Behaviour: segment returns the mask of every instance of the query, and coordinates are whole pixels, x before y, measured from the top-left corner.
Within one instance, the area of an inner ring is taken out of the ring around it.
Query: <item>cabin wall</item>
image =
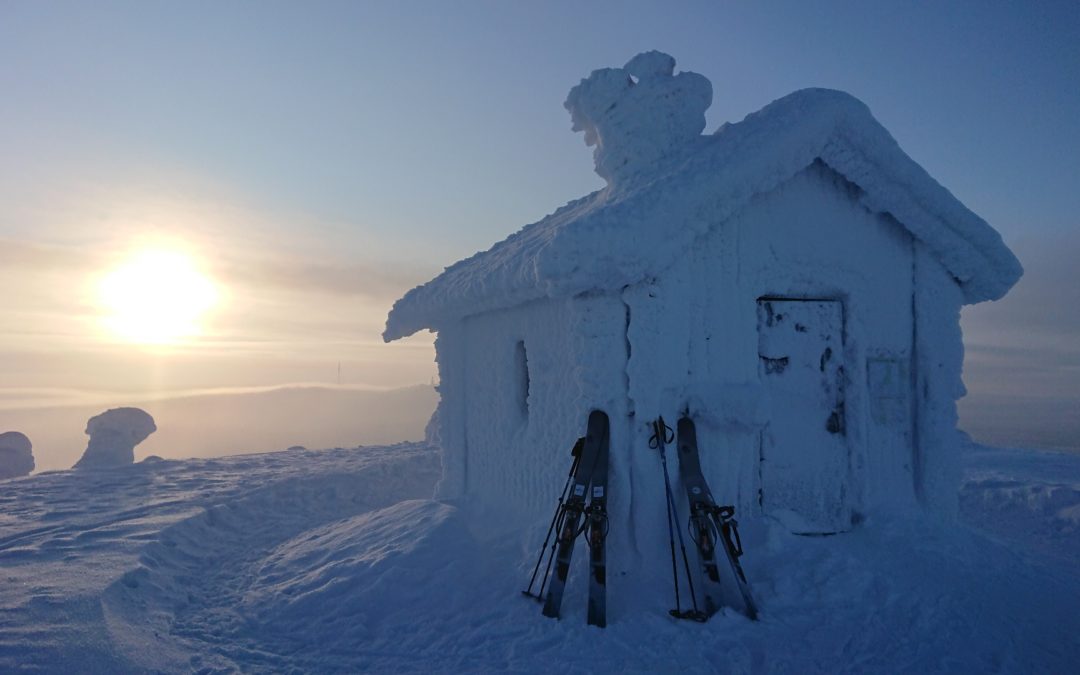
[[[741,513],[759,513],[761,443],[773,413],[759,372],[757,299],[763,296],[839,299],[843,302],[846,430],[849,454],[848,499],[855,514],[879,504],[907,505],[914,501],[911,401],[885,401],[889,415],[881,415],[882,397],[872,395],[867,366],[870,359],[898,364],[909,374],[912,355],[914,246],[909,233],[889,217],[871,214],[857,203],[857,189],[819,163],[772,192],[755,199],[745,210],[713,229],[682,262],[658,277],[623,292],[630,312],[629,392],[637,426],[634,452],[650,465],[659,465],[654,451],[648,450],[646,424],[659,413],[673,423],[681,410],[688,407],[696,419],[703,469],[718,501],[736,504]],[[653,476],[644,476],[634,490],[655,491]],[[641,500],[641,510],[662,503],[662,496]],[[898,393],[910,398],[910,381]]]
[[[822,164],[815,164],[773,193],[764,197],[730,224],[737,232],[740,253],[735,274],[739,296],[733,309],[742,317],[741,325],[755,325],[756,297],[767,296],[834,298],[843,301],[845,434],[849,452],[848,498],[853,517],[878,506],[905,507],[914,503],[913,455],[914,434],[910,400],[914,325],[914,239],[899,223],[885,215],[871,213],[858,203],[858,189]],[[760,362],[749,368],[747,359],[737,359],[740,378],[762,378]],[[753,351],[755,336],[744,336],[741,343],[744,357]],[[883,383],[882,371],[894,373],[894,386]]]
[[[625,402],[625,315],[622,303],[609,295],[554,301],[540,301],[509,309],[469,317],[454,326],[440,329],[437,351],[443,400],[438,413],[444,458],[444,477],[438,494],[483,512],[493,531],[503,522],[520,528],[521,522],[546,523],[571,464],[570,451],[576,439],[584,434],[587,415],[594,407],[607,411],[612,421],[612,448],[624,438]],[[616,492],[620,470],[612,457],[612,492]]]
[[[915,483],[919,497],[929,510],[948,519],[955,518],[958,508],[958,495],[961,471],[959,450],[961,446],[957,425],[956,401],[966,393],[961,377],[964,352],[960,320],[963,298],[960,286],[926,246],[920,243],[915,246],[916,310],[915,348],[917,367],[915,414],[917,418],[918,450],[915,465]]]
[[[433,418],[429,423],[438,427],[431,436],[437,437],[441,448],[442,476],[436,488],[436,497],[451,501],[460,499],[464,496],[467,470],[466,416],[465,412],[468,400],[465,364],[468,340],[463,321],[456,321],[440,327],[435,342],[436,359],[439,375],[438,391],[440,399]]]
[[[662,413],[673,429],[682,410],[689,409],[697,422],[703,469],[718,502],[735,504],[742,515],[760,515],[762,441],[776,412],[764,385],[759,356],[758,299],[764,296],[838,299],[844,307],[843,348],[848,469],[843,481],[854,518],[877,508],[907,508],[918,498],[934,510],[955,511],[955,399],[960,393],[959,288],[935,259],[890,217],[872,214],[857,203],[857,189],[820,164],[806,171],[711,230],[676,267],[621,292],[544,301],[470,317],[441,328],[436,345],[442,398],[438,418],[445,468],[438,495],[478,512],[489,536],[528,523],[539,546],[571,461],[569,451],[593,408],[606,410],[612,422],[609,492],[611,591],[642,574],[663,574],[656,557],[668,547],[664,487],[658,453],[649,446],[650,422]],[[896,365],[908,381],[883,395],[872,371],[883,363]],[[671,445],[667,462],[681,506],[686,503],[679,480],[677,451]]]

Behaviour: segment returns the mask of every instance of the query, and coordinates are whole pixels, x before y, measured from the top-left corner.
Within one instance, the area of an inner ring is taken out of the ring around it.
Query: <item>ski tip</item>
[[[594,423],[603,423],[608,421],[608,417],[607,413],[602,410],[595,409],[590,412],[589,416],[588,421]]]
[[[580,457],[583,447],[585,443],[585,437],[579,437],[575,443],[572,449],[571,453],[573,457]]]

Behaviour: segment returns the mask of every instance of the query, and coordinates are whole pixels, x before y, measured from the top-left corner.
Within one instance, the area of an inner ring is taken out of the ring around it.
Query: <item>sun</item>
[[[218,302],[219,294],[215,284],[202,272],[190,256],[177,250],[149,249],[137,252],[102,278],[98,288],[100,301],[105,313],[103,321],[110,334],[130,342],[149,345],[165,345],[182,343],[200,335],[203,330],[199,320]]]

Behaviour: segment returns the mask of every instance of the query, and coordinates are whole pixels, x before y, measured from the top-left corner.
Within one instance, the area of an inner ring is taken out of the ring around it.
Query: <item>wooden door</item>
[[[761,503],[764,512],[776,518],[797,533],[831,533],[849,529],[851,518],[846,489],[849,478],[849,452],[845,429],[844,406],[844,327],[843,304],[836,300],[764,298],[758,300],[759,376],[771,403],[771,416],[761,438]]]

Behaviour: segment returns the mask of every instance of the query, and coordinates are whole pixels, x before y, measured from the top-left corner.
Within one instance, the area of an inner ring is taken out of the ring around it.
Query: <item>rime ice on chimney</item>
[[[699,141],[705,125],[705,112],[712,102],[712,85],[701,75],[685,72],[673,75],[675,60],[668,55],[654,51],[637,55],[623,69],[598,69],[570,91],[565,106],[570,113],[574,131],[584,132],[586,145],[594,147],[594,159],[597,173],[614,185],[641,174],[654,175],[657,163],[682,153]]]
[[[960,307],[1002,297],[1023,271],[998,234],[909,158],[863,104],[846,93],[821,89],[799,90],[710,135],[701,135],[713,88],[702,75],[675,72],[672,57],[651,51],[618,68],[598,70],[572,89],[566,103],[575,130],[583,132],[607,187],[567,205],[404,295],[387,317],[386,341],[426,329],[436,331],[441,400],[436,421],[445,459],[441,495],[524,524],[544,523],[569,462],[568,452],[592,408],[603,408],[612,419],[610,497],[612,558],[628,568],[667,531],[658,457],[648,446],[648,422],[661,414],[673,421],[684,410],[696,418],[704,471],[718,500],[736,504],[743,517],[770,516],[795,532],[844,532],[878,509],[920,509],[953,514],[959,470],[955,402],[963,393]]]

